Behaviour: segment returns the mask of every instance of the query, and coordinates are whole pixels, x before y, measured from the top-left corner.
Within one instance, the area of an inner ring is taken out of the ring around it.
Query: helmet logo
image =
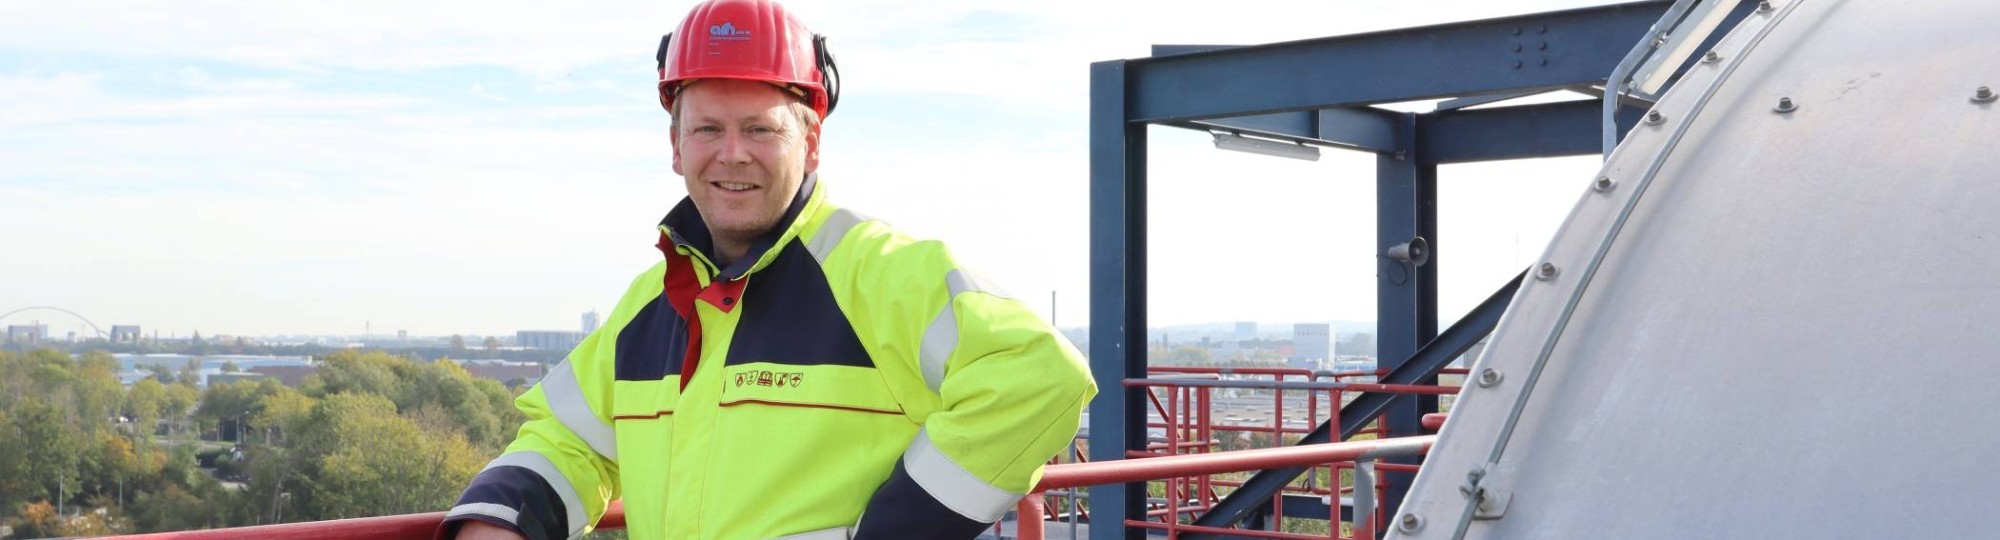
[[[725,22],[718,25],[713,25],[708,29],[712,39],[726,41],[745,41],[750,39],[751,32],[746,29],[739,29],[730,22]]]

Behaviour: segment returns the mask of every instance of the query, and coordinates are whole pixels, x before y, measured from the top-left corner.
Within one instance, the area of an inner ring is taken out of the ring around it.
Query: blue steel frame
[[[1657,0],[1434,26],[1252,46],[1155,46],[1153,57],[1092,63],[1090,123],[1091,264],[1090,359],[1100,395],[1090,406],[1089,448],[1092,461],[1116,460],[1146,445],[1144,389],[1125,388],[1123,380],[1146,377],[1146,239],[1147,127],[1154,124],[1201,130],[1221,130],[1377,153],[1377,253],[1421,236],[1433,249],[1429,264],[1414,268],[1378,256],[1378,357],[1381,367],[1413,382],[1431,382],[1444,362],[1489,332],[1505,302],[1475,310],[1439,341],[1436,278],[1443,250],[1436,228],[1437,164],[1597,154],[1602,150],[1601,104],[1595,100],[1466,110],[1448,106],[1429,113],[1400,113],[1370,105],[1442,98],[1462,98],[1461,104],[1550,90],[1599,88],[1634,43],[1646,38],[1672,2]],[[1091,540],[1136,540],[1146,533],[1109,516],[1144,519],[1145,484],[1090,487],[1094,513]],[[1196,523],[1223,526],[1268,514],[1271,494],[1298,473],[1276,470],[1258,474],[1261,486],[1245,486]],[[1437,411],[1436,399],[1374,397],[1369,410],[1379,410],[1392,436],[1419,434],[1421,414]],[[1385,510],[1392,516],[1408,488],[1408,475],[1390,475]],[[1626,106],[1619,110],[1617,132],[1622,136],[1644,111]],[[1747,14],[1754,2],[1740,2],[1725,29]],[[1331,425],[1315,431],[1323,442]]]

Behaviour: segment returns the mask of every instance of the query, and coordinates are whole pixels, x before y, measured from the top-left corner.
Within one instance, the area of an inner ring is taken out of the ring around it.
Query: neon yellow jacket
[[[829,204],[815,177],[808,177],[778,228],[727,269],[710,263],[708,234],[691,202],[684,200],[662,221],[660,247],[666,260],[637,277],[603,326],[516,403],[529,417],[508,449],[476,477],[439,531],[445,535],[470,518],[509,527],[533,538],[575,537],[589,530],[613,499],[624,499],[629,533],[634,539],[970,539],[999,518],[1039,479],[1042,465],[1074,438],[1081,409],[1097,391],[1077,350],[1030,310],[962,268],[940,242],[915,240],[883,223]]]

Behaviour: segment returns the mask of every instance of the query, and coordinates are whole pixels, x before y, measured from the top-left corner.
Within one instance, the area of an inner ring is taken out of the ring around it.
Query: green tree
[[[124,390],[117,376],[117,364],[109,355],[101,352],[92,352],[85,355],[79,363],[77,374],[73,382],[75,413],[80,419],[79,426],[88,432],[111,427],[108,419],[121,408]]]
[[[310,509],[316,518],[343,518],[430,511],[450,505],[460,489],[482,465],[485,458],[459,435],[427,433],[414,422],[395,413],[395,405],[383,396],[341,392],[324,397],[298,429],[292,451],[300,452],[310,470]]]
[[[201,363],[199,359],[191,357],[186,360],[178,372],[176,383],[188,385],[191,387],[198,385],[201,381],[201,377],[199,373]]]
[[[177,426],[185,426],[192,409],[200,398],[200,392],[189,383],[176,383],[165,387],[165,400],[163,401],[162,416],[169,420],[168,425],[170,436],[177,432]]]
[[[411,377],[415,374],[416,366],[408,360],[380,352],[339,351],[326,356],[318,373],[308,377],[301,390],[310,396],[321,397],[342,392],[371,393],[391,398],[394,401],[401,402],[398,398],[405,396]]]
[[[124,413],[133,423],[133,436],[142,439],[150,439],[154,432],[157,422],[166,408],[168,399],[166,387],[156,378],[147,378],[134,383],[126,394],[124,402]]]
[[[60,502],[68,496],[76,495],[77,468],[82,447],[82,432],[66,422],[63,414],[51,405],[35,402],[24,402],[15,407],[14,432],[20,436],[24,478],[30,483],[24,499],[43,498]]]
[[[212,385],[202,395],[195,414],[206,430],[208,426],[231,425],[236,429],[240,438],[241,424],[247,423],[251,417],[262,413],[261,399],[285,389],[281,383],[269,378],[253,380],[241,380],[228,383]]]

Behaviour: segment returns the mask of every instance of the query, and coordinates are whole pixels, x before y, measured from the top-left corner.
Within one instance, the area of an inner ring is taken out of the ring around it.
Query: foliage
[[[118,364],[109,354],[93,351],[74,356],[53,349],[23,352],[0,351],[0,510],[0,522],[14,528],[16,537],[103,535],[434,511],[447,507],[473,475],[501,449],[524,418],[511,404],[516,394],[496,381],[475,378],[450,361],[419,362],[379,352],[338,351],[326,356],[321,371],[296,390],[271,379],[244,380],[196,390],[195,366],[154,367],[154,374],[127,387],[118,383]],[[242,445],[212,440],[224,431],[236,436]],[[240,433],[220,427],[249,427]]]

